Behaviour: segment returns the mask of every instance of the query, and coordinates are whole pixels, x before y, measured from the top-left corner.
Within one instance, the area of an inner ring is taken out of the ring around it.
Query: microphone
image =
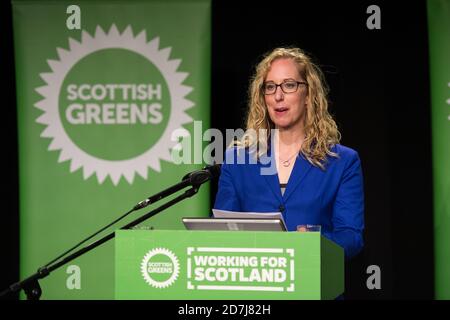
[[[181,182],[146,199],[136,204],[133,208],[133,210],[138,210],[158,201],[165,197],[170,195],[188,186],[198,187],[202,184],[208,181],[220,176],[221,169],[221,164],[216,164],[212,165],[207,165],[202,169],[193,171],[189,173],[184,176]]]
[[[203,168],[204,169],[193,171],[185,175],[182,180],[191,179],[192,184],[194,185],[198,185],[203,183],[209,180],[219,177],[221,172],[221,164],[216,164],[212,165],[208,165]]]
[[[204,168],[209,171],[211,174],[211,178],[214,179],[219,177],[221,173],[221,164],[215,164],[213,165],[209,165]]]

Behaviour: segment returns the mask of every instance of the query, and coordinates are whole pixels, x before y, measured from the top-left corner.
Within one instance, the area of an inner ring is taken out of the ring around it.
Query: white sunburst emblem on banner
[[[189,73],[177,71],[182,59],[169,59],[171,47],[159,49],[159,37],[155,37],[151,41],[147,42],[145,29],[134,37],[131,26],[127,26],[121,34],[113,24],[108,33],[104,32],[101,27],[97,26],[94,37],[84,30],[82,30],[81,43],[69,37],[69,50],[56,48],[60,60],[48,60],[47,62],[52,72],[39,74],[47,85],[35,89],[44,99],[36,103],[35,107],[45,112],[37,118],[36,122],[47,126],[39,136],[52,139],[47,150],[54,151],[60,150],[59,163],[70,160],[70,173],[82,168],[85,180],[95,173],[101,185],[109,175],[114,185],[118,184],[122,176],[132,185],[136,173],[146,180],[149,167],[158,172],[161,172],[160,159],[172,162],[171,155],[171,149],[178,143],[171,140],[171,133],[175,130],[186,130],[181,126],[194,121],[185,111],[194,106],[193,102],[184,97],[192,91],[192,87],[183,85],[183,81],[188,77]],[[61,121],[59,109],[59,94],[66,76],[72,68],[82,59],[88,55],[104,49],[125,49],[141,55],[150,61],[160,72],[168,87],[171,102],[170,117],[162,135],[148,150],[134,157],[123,160],[107,160],[90,154],[75,144],[67,134]]]

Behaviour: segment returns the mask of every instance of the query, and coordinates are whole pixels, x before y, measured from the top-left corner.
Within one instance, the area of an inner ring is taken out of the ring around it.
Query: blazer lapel
[[[264,165],[260,162],[258,160],[259,168],[259,172],[258,174],[262,175],[263,178],[266,182],[273,193],[280,202],[281,203],[283,202],[281,192],[278,175],[276,171],[276,168],[274,174],[261,174],[265,171],[260,170],[264,168],[266,168],[267,170],[268,165]],[[264,163],[268,163],[270,164],[268,157],[270,158],[270,153],[267,155],[265,155],[266,159],[265,159]]]
[[[294,167],[289,178],[286,189],[283,196],[284,201],[288,201],[287,200],[302,181],[312,166],[311,163],[300,154],[296,159],[295,164],[294,162]]]

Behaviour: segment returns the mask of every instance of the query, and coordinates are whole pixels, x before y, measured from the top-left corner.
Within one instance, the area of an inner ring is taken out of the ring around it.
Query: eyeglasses
[[[277,87],[281,87],[281,90],[285,93],[292,93],[297,91],[299,85],[302,84],[307,85],[307,83],[293,80],[286,80],[281,83],[282,84],[277,84],[273,82],[268,82],[264,83],[262,89],[265,95],[268,95],[275,94]]]

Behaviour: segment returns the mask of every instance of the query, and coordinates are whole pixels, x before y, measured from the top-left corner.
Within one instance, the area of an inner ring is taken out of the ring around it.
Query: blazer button
[[[279,207],[279,211],[282,212],[286,211],[285,210],[285,206],[284,205],[280,205]]]

